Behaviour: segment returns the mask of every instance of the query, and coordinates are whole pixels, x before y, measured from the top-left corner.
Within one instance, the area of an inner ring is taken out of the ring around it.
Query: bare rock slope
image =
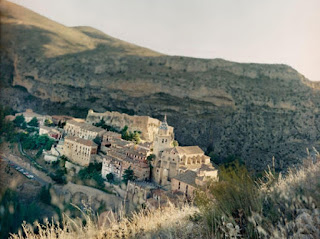
[[[319,112],[320,95],[318,83],[311,82],[287,65],[243,64],[217,59],[209,60],[165,55],[116,39],[90,27],[66,27],[19,6],[2,0],[1,7],[1,101],[20,111],[29,107],[40,113],[61,113],[85,117],[89,108],[99,112],[109,110],[140,115],[147,115],[161,119],[166,112],[169,124],[175,127],[175,134],[180,143],[187,145],[198,145],[213,152],[217,158],[224,158],[230,155],[238,155],[251,167],[258,170],[265,169],[266,165],[270,165],[272,156],[276,157],[276,167],[281,169],[298,162],[305,154],[305,147],[319,146],[320,133]]]

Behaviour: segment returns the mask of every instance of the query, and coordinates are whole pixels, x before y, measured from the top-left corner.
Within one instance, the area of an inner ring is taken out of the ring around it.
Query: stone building
[[[71,136],[66,136],[64,140],[63,153],[66,157],[67,157],[74,163],[82,166],[86,166],[90,163],[92,155],[98,154],[97,153],[97,145],[91,140],[89,140],[77,137]]]
[[[107,131],[103,129],[84,122],[79,122],[78,120],[72,119],[74,120],[70,120],[66,121],[66,125],[64,127],[65,132],[68,136],[69,135],[85,139],[94,140],[97,136],[102,137],[102,135]]]
[[[171,188],[172,192],[180,192],[184,194],[187,198],[191,199],[194,195],[194,190],[198,187],[204,186],[208,181],[209,180],[213,180],[217,181],[218,179],[218,170],[216,169],[212,166],[203,164],[200,168],[195,171],[189,170],[177,175],[171,179]]]
[[[152,190],[154,190],[158,188],[158,187],[156,184],[144,181],[128,181],[126,195],[126,199],[131,201],[135,203],[136,204],[142,204],[146,202],[148,198],[151,198],[152,196]]]
[[[118,140],[121,140],[121,134],[115,132],[109,131],[105,132],[102,136],[102,140],[101,145],[104,146],[112,146],[110,145]]]
[[[136,147],[126,147],[122,148],[118,148],[109,150],[107,154],[103,159],[102,172],[102,177],[105,178],[107,174],[112,173],[117,179],[122,180],[123,175],[126,169],[130,168],[132,169],[137,180],[148,180],[150,173],[150,168],[146,159],[148,152],[140,149]]]
[[[130,131],[138,131],[142,133],[141,138],[146,141],[151,142],[154,140],[154,136],[158,131],[159,126],[161,125],[161,121],[157,119],[146,116],[139,116],[135,115],[133,116],[117,112],[111,112],[107,111],[103,113],[97,113],[92,111],[94,110],[89,110],[86,120],[88,123],[92,124],[100,122],[103,119],[107,125],[109,125],[120,130],[127,126]],[[168,129],[171,138],[175,138],[173,134],[174,131],[173,127],[169,126]]]
[[[154,136],[153,149],[153,154],[154,154],[158,157],[159,157],[163,150],[168,149],[173,147],[172,143],[174,139],[172,136],[174,135],[170,133],[169,127],[167,123],[166,116],[165,116],[163,121],[158,128],[158,130]]]
[[[53,124],[58,125],[60,124],[58,123],[62,124],[67,122],[66,121],[74,119],[75,118],[71,116],[61,115],[52,115],[52,120]]]
[[[52,138],[56,140],[60,140],[62,138],[62,134],[61,130],[51,127],[49,127],[41,125],[39,129],[39,135],[45,135],[45,134]]]
[[[170,179],[175,176],[188,170],[195,170],[199,168],[204,164],[211,165],[210,161],[210,157],[206,156],[201,148],[197,146],[186,146],[182,147],[178,145],[177,147],[171,148],[166,149],[160,152],[159,156],[154,160],[153,165],[153,172],[154,180],[161,185],[166,185],[170,184]]]

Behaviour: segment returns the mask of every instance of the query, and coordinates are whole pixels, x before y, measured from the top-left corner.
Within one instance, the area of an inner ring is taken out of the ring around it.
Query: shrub
[[[258,188],[245,167],[236,162],[233,167],[227,167],[221,166],[219,174],[220,182],[211,182],[205,192],[199,191],[197,192],[195,201],[201,210],[208,229],[210,234],[218,236],[226,235],[224,229],[227,230],[223,225],[228,225],[232,228],[234,233],[241,233],[244,237],[254,238],[256,234],[254,227],[249,221],[249,219],[252,215],[252,211],[257,212],[261,212],[261,202],[258,196]]]
[[[34,117],[31,119],[32,120],[28,122],[28,125],[34,127],[39,127],[39,123],[36,117]]]
[[[15,126],[16,127],[20,127],[25,121],[25,117],[22,115],[18,115],[20,116],[16,116],[14,120],[13,121],[13,122]]]
[[[130,181],[134,181],[136,178],[134,174],[134,172],[131,168],[131,165],[129,168],[124,171],[123,178],[123,180],[126,184],[130,179]]]
[[[111,173],[110,173],[106,175],[106,177],[108,181],[109,182],[113,182],[114,178],[114,175]]]
[[[51,205],[51,197],[50,190],[51,186],[50,184],[47,186],[42,186],[41,191],[40,189],[39,197],[42,202],[46,204]]]

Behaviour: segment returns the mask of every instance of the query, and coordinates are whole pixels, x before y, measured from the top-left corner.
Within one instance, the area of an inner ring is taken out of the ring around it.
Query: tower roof
[[[166,130],[168,130],[167,117],[165,113],[164,119],[161,123],[159,127],[159,129]]]

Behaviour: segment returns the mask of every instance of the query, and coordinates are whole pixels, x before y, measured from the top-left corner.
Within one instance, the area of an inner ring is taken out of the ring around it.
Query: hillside
[[[277,169],[284,169],[289,165],[297,163],[306,155],[306,147],[319,147],[320,133],[320,99],[319,84],[311,82],[292,68],[285,65],[245,64],[216,59],[209,60],[165,55],[116,39],[90,27],[66,27],[24,8],[2,0],[1,7],[1,101],[19,111],[30,108],[39,113],[58,114],[68,114],[79,117],[85,117],[89,108],[102,112],[110,110],[139,115],[147,115],[161,119],[166,112],[169,124],[175,127],[176,138],[184,145],[199,145],[204,149],[210,151],[218,161],[232,155],[242,158],[249,167],[260,170],[271,164],[271,157],[275,156]]]
[[[210,221],[207,217],[208,211],[214,210],[214,206],[210,206],[206,212],[196,207],[185,205],[178,207],[173,206],[164,208],[145,210],[133,214],[131,218],[123,217],[118,218],[114,213],[108,211],[98,220],[96,216],[89,213],[84,213],[85,221],[79,218],[73,219],[67,218],[62,225],[53,225],[50,221],[43,225],[38,222],[33,226],[29,224],[24,224],[23,229],[25,236],[12,235],[12,239],[55,238],[63,239],[76,238],[96,239],[109,238],[232,238],[307,238],[314,239],[319,238],[320,229],[319,208],[319,192],[320,162],[304,165],[301,169],[292,171],[284,178],[275,179],[271,173],[269,180],[261,184],[255,196],[257,200],[253,203],[261,205],[261,209],[257,212],[251,207],[249,215],[243,215],[243,210],[240,210],[234,214],[228,216],[228,211],[238,207],[234,205],[239,195],[246,197],[245,191],[232,192],[233,197],[225,197],[228,207],[224,207],[222,219],[214,220],[213,214]],[[237,201],[241,205],[241,209],[248,207],[246,199],[245,203]],[[252,230],[252,234],[248,237],[244,229]],[[243,185],[238,182],[237,186]]]

